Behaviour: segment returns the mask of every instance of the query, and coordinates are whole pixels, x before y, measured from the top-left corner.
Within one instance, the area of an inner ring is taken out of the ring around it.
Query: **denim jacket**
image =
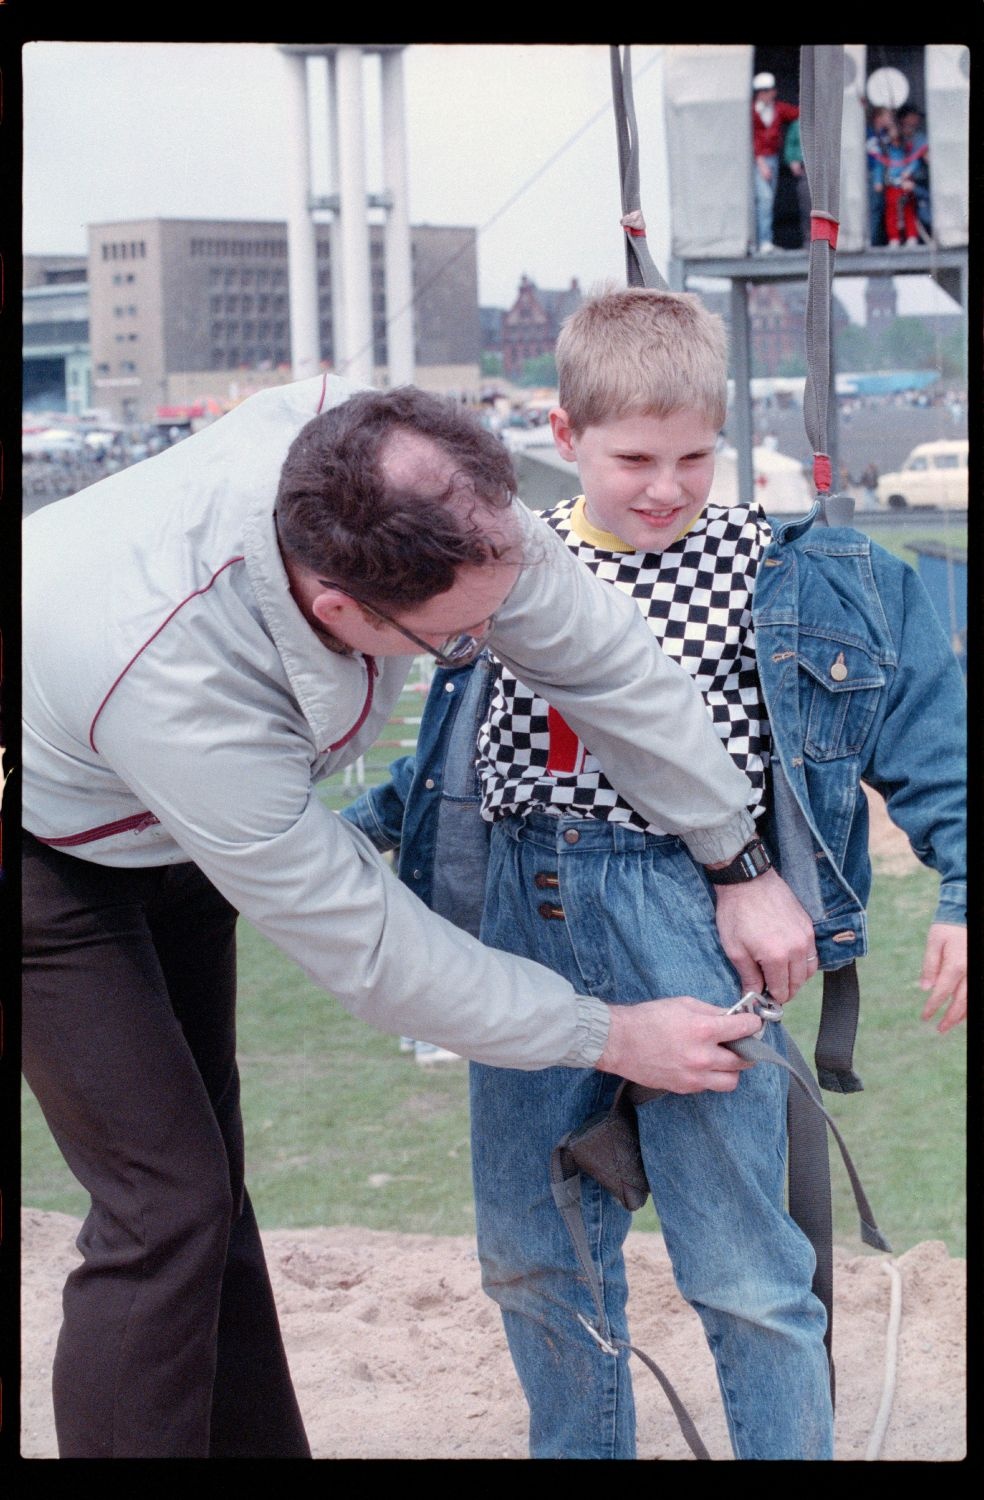
[[[481,792],[476,765],[476,743],[479,728],[486,715],[496,676],[495,664],[485,652],[473,666],[435,671],[423,713],[415,756],[404,756],[390,766],[390,781],[368,791],[341,815],[362,830],[381,851],[398,849],[397,866],[399,877],[433,910],[477,937],[483,908],[490,825],[480,817]]]
[[[814,921],[822,969],[834,969],[867,952],[865,909],[871,886],[867,805],[861,781],[884,795],[892,820],[905,831],[918,858],[941,875],[936,921],[966,924],[965,741],[966,694],[958,662],[916,571],[852,528],[814,526],[817,510],[799,521],[773,523],[774,539],[761,559],[753,606],[757,663],[772,732],[770,839],[784,877]]]
[[[854,529],[815,526],[817,509],[800,521],[772,521],[774,535],[761,560],[754,596],[755,651],[772,733],[771,794],[766,836],[780,871],[814,921],[821,968],[836,969],[867,952],[865,909],[871,886],[865,782],[885,796],[892,819],[906,831],[916,855],[942,877],[936,921],[966,923],[964,684],[958,664],[926,591],[914,570]],[[482,907],[488,826],[481,821],[474,745],[491,690],[492,664],[485,657],[473,668],[436,672],[424,712],[416,754],[393,763],[390,782],[365,794],[343,814],[383,849],[399,848],[398,875],[439,913],[476,933]]]

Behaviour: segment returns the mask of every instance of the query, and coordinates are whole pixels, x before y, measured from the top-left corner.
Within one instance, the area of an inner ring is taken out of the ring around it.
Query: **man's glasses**
[[[477,634],[458,632],[449,636],[437,647],[418,636],[378,608],[362,599],[348,588],[332,580],[319,577],[319,581],[323,586],[336,589],[357,603],[370,614],[383,621],[424,652],[433,656],[440,667],[454,668],[469,664],[476,659],[489,640],[495,628],[496,618],[494,614],[489,617],[483,630]]]

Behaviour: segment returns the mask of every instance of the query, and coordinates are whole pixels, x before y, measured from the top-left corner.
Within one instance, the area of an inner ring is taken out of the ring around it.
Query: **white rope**
[[[902,1278],[896,1263],[889,1258],[881,1262],[884,1269],[891,1279],[891,1289],[885,1352],[885,1363],[881,1403],[868,1442],[865,1454],[865,1461],[875,1461],[879,1459],[886,1429],[891,1414],[896,1380],[899,1335],[902,1305]]]

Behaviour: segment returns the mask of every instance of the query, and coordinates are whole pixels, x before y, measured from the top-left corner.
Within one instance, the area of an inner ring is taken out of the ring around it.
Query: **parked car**
[[[893,510],[902,510],[910,506],[929,506],[950,509],[966,509],[968,501],[968,461],[969,443],[967,438],[927,442],[916,446],[909,455],[900,471],[882,475],[876,484],[879,503]]]

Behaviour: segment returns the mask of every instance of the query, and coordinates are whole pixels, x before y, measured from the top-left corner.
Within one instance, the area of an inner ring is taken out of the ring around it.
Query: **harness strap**
[[[800,52],[800,119],[804,161],[812,206],[807,291],[806,328],[807,379],[804,394],[804,421],[814,457],[814,486],[821,503],[820,521],[826,525],[849,525],[853,517],[854,501],[848,496],[831,494],[833,478],[828,449],[830,392],[832,383],[831,304],[833,273],[839,225],[841,132],[843,107],[844,51],[842,46],[801,47]]]
[[[767,1061],[785,1068],[828,1125],[838,1145],[851,1185],[859,1218],[859,1229],[861,1240],[871,1248],[890,1252],[891,1247],[878,1227],[862,1184],[844,1139],[835,1122],[822,1104],[820,1091],[795,1043],[787,1032],[786,1037],[789,1059],[783,1057],[773,1048],[756,1036],[741,1039],[727,1045],[740,1056],[756,1062]],[[801,1172],[801,1180],[809,1177],[811,1164],[807,1150]],[[796,1142],[797,1154],[802,1143],[798,1135]],[[793,1143],[791,1139],[790,1156],[793,1151]]]
[[[844,66],[843,46],[801,47],[800,58],[801,137],[812,208],[807,293],[806,336],[807,378],[804,394],[804,423],[814,454],[814,485],[820,504],[819,523],[826,526],[851,526],[856,502],[851,495],[833,492],[833,477],[828,453],[828,404],[833,377],[830,317],[840,198],[840,159]],[[844,1093],[860,1091],[864,1086],[853,1068],[853,1046],[858,1022],[859,990],[856,963],[824,974],[821,1018],[815,1053],[818,1080],[823,1089]],[[817,120],[824,122],[824,131],[817,133]]]
[[[637,1355],[653,1374],[666,1395],[687,1445],[698,1460],[709,1461],[710,1456],[688,1411],[665,1372],[645,1353],[629,1342],[611,1339],[599,1277],[588,1244],[581,1198],[581,1177],[574,1158],[566,1145],[575,1131],[562,1140],[552,1154],[550,1168],[553,1197],[570,1233],[579,1262],[586,1278],[595,1304],[597,1323],[594,1328],[579,1314],[579,1320],[605,1354],[616,1358],[620,1347]]]
[[[850,1093],[862,1091],[863,1083],[853,1067],[853,1048],[858,1025],[860,996],[857,964],[853,960],[844,967],[824,973],[820,1024],[815,1046],[814,1058],[817,1078],[821,1088],[831,1092]]]
[[[668,285],[655,265],[647,244],[645,223],[640,201],[639,156],[638,136],[632,88],[630,47],[610,46],[613,99],[620,175],[622,214],[620,222],[625,233],[627,280],[628,286],[642,286],[668,290]]]
[[[566,1225],[596,1308],[596,1327],[579,1315],[579,1319],[603,1351],[613,1356],[621,1346],[638,1355],[657,1378],[667,1396],[688,1445],[697,1458],[710,1458],[690,1416],[665,1373],[631,1343],[611,1339],[599,1275],[590,1251],[582,1209],[581,1172],[587,1172],[631,1212],[645,1204],[649,1190],[641,1155],[635,1107],[662,1097],[669,1091],[649,1088],[623,1080],[608,1111],[592,1115],[582,1126],[564,1136],[551,1154],[550,1174],[553,1197]],[[786,1032],[787,1058],[761,1039],[761,1034],[726,1044],[738,1055],[753,1063],[768,1062],[784,1067],[799,1087],[788,1090],[787,1119],[789,1142],[789,1213],[811,1243],[817,1260],[812,1289],[827,1311],[827,1325],[824,1340],[828,1356],[832,1400],[836,1391],[832,1348],[833,1314],[833,1230],[828,1147],[824,1121],[835,1137],[855,1196],[862,1242],[885,1252],[892,1249],[879,1229],[854,1163],[837,1125],[822,1104],[820,1090],[802,1054]]]

